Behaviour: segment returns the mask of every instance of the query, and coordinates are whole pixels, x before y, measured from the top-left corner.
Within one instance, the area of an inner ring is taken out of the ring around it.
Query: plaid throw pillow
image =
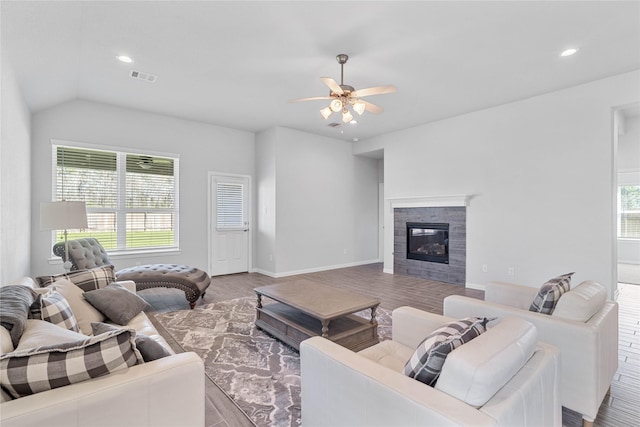
[[[76,332],[80,331],[78,323],[68,302],[62,294],[60,294],[54,287],[45,294],[38,295],[30,310],[31,318],[46,321],[72,331]]]
[[[541,286],[529,309],[529,311],[545,314],[551,314],[562,294],[570,290],[570,284],[571,276],[575,273],[571,272],[551,279]]]
[[[134,342],[135,330],[121,329],[78,341],[41,347],[33,349],[9,353],[0,357],[0,384],[12,397],[17,398],[80,382],[112,373],[143,362]]]
[[[114,265],[107,265],[105,266],[98,267],[91,269],[79,270],[52,276],[44,276],[36,277],[36,280],[41,287],[52,285],[57,279],[63,278],[69,280],[84,291],[89,291],[103,288],[115,281]]]
[[[484,318],[468,317],[447,324],[435,330],[420,343],[412,356],[406,364],[404,368],[404,374],[433,387],[439,378],[442,367],[448,354],[456,348],[478,336],[486,331],[486,324],[495,318]]]

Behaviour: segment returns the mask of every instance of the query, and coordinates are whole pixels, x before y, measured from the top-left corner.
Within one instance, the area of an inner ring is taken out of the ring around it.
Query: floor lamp
[[[65,272],[69,272],[71,268],[71,262],[69,261],[67,235],[67,229],[80,229],[87,228],[88,226],[85,202],[65,201],[59,201],[55,202],[42,202],[40,205],[40,230],[64,230],[65,252],[64,266]]]

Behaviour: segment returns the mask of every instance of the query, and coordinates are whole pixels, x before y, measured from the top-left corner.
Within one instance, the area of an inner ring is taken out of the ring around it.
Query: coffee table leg
[[[323,320],[321,321],[322,325],[322,337],[326,338],[328,337],[329,327],[329,320]]]
[[[375,324],[377,323],[376,318],[376,314],[377,306],[373,306],[375,307],[371,307],[371,318],[370,322],[371,324]]]
[[[262,304],[262,296],[261,294],[257,294],[257,308],[259,309],[263,307]]]

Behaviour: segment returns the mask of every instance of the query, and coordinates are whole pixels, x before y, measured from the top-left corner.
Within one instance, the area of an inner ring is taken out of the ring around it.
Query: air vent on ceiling
[[[341,125],[340,123],[332,122],[334,123],[329,123],[327,126],[334,128],[342,126]]]
[[[152,83],[156,82],[157,76],[149,73],[146,73],[135,70],[131,70],[130,75],[132,78],[137,79],[143,80]]]

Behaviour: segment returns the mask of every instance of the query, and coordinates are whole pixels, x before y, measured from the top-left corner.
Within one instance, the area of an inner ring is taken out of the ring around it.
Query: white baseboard
[[[279,278],[303,274],[313,273],[318,272],[344,268],[357,266],[377,263],[381,262],[377,259],[373,260],[368,260],[336,265],[317,267],[306,269],[284,272],[276,273],[259,269],[252,269],[252,272],[255,272],[266,275],[273,278]]]
[[[275,278],[275,273],[268,271],[256,268],[253,268],[248,272],[253,273],[257,273],[271,277]]]
[[[394,272],[393,268],[385,268],[384,270],[383,268],[383,273],[390,274],[394,274]]]
[[[470,289],[479,290],[485,291],[485,285],[482,285],[469,282],[465,282],[465,287]]]

